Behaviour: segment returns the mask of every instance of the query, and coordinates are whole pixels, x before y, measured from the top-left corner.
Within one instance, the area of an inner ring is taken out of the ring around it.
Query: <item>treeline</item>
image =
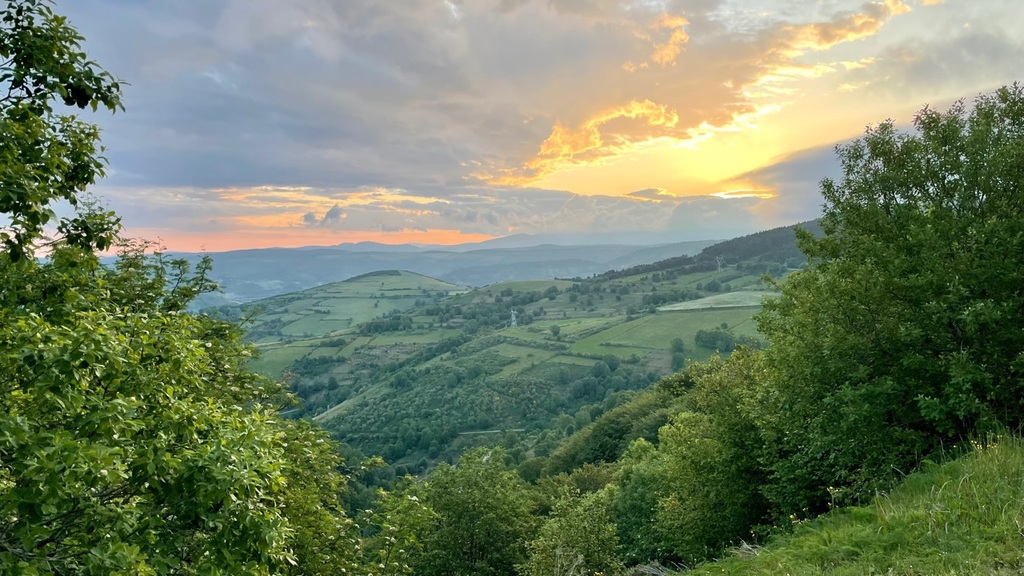
[[[796,230],[801,229],[818,238],[824,234],[820,220],[813,220],[793,225],[776,228],[739,237],[721,242],[706,248],[696,257],[701,260],[715,260],[720,257],[732,262],[754,260],[759,262],[800,263],[806,260],[806,255],[796,243]]]
[[[823,232],[819,220],[815,220],[755,233],[718,243],[703,249],[699,255],[673,257],[649,264],[640,265],[621,270],[612,270],[595,276],[592,280],[611,280],[645,274],[690,274],[696,272],[709,272],[719,269],[719,259],[727,265],[736,265],[738,270],[746,270],[750,273],[766,273],[777,275],[785,268],[797,268],[806,261],[806,256],[796,244],[796,229],[802,229],[815,236],[821,236]]]

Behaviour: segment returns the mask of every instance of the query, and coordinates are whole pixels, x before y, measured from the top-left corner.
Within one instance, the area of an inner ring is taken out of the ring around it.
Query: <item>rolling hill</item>
[[[250,315],[249,336],[262,354],[253,367],[271,376],[288,378],[303,402],[297,413],[317,420],[340,439],[367,454],[377,454],[414,472],[439,460],[453,457],[470,445],[495,441],[494,432],[516,430],[509,442],[520,447],[524,457],[544,452],[565,430],[564,414],[577,415],[581,425],[691,360],[704,360],[717,350],[727,352],[737,343],[756,344],[757,331],[752,317],[771,288],[761,280],[765,273],[779,275],[795,263],[759,257],[751,244],[771,245],[780,256],[778,237],[794,239],[791,227],[750,237],[717,254],[680,255],[587,278],[507,281],[472,290],[445,281],[406,271],[379,271],[304,291],[265,299],[250,306],[221,308],[222,313],[236,317]]]

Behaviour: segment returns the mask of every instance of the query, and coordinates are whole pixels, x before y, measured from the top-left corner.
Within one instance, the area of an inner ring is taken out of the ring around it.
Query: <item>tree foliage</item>
[[[516,473],[505,468],[503,450],[495,448],[471,450],[463,455],[457,466],[441,465],[430,475],[424,490],[424,503],[437,513],[437,519],[424,542],[424,552],[413,565],[415,574],[436,575],[514,575],[516,566],[527,560],[527,542],[532,539],[538,522],[533,514],[535,501],[529,488]]]
[[[207,260],[192,271],[186,262],[146,254],[146,244],[126,242],[115,265],[102,266],[97,252],[120,242],[117,216],[100,210],[79,195],[104,171],[96,127],[54,109],[60,103],[75,108],[120,108],[119,84],[81,52],[81,36],[43,0],[11,0],[0,13],[0,216],[5,217],[0,255],[0,574],[319,574],[354,568],[350,525],[337,500],[345,484],[336,447],[323,433],[303,424],[280,421],[277,411],[290,396],[278,385],[247,371],[243,365],[251,354],[236,326],[184,312],[193,297],[212,288]],[[63,200],[78,210],[74,216],[57,219],[52,204]],[[45,242],[45,260],[32,257]]]
[[[44,573],[111,573],[125,569],[140,574],[228,570],[257,574],[286,563],[289,556],[286,522],[277,505],[287,486],[284,453],[286,442],[267,403],[277,393],[273,386],[239,369],[245,350],[236,330],[173,310],[160,311],[164,290],[143,291],[133,271],[100,268],[96,256],[62,245],[45,264],[2,258],[0,325],[0,513],[0,566]]]
[[[0,213],[9,217],[10,223],[0,230],[0,238],[10,258],[14,260],[31,255],[46,226],[57,218],[52,205],[61,199],[76,208],[81,202],[81,193],[103,175],[104,162],[100,152],[98,127],[69,114],[57,111],[54,105],[59,103],[71,108],[96,110],[100,107],[113,111],[121,108],[119,82],[88,59],[81,46],[83,38],[63,17],[54,13],[47,0],[11,0],[0,13],[0,180]],[[70,245],[106,248],[111,245],[118,222],[114,215],[88,212],[60,220],[56,227]]]
[[[607,494],[596,492],[582,496],[567,494],[557,503],[553,512],[540,528],[536,539],[529,543],[529,561],[519,567],[519,575],[524,576],[589,576],[593,575],[614,576],[623,572],[625,568],[618,556],[618,538],[608,512]]]
[[[725,360],[716,357],[706,363],[691,365],[681,373],[662,381],[662,390],[682,390],[681,408],[659,432],[656,446],[645,440],[637,440],[622,459],[613,500],[613,518],[618,526],[625,556],[631,560],[693,563],[707,559],[738,540],[751,538],[753,529],[767,521],[767,504],[760,491],[766,480],[758,457],[761,453],[760,434],[750,405],[765,378],[764,359],[760,352],[742,348]]]
[[[771,341],[768,360],[777,373],[764,397],[765,433],[773,450],[768,459],[776,480],[770,494],[783,511],[819,511],[830,501],[829,488],[844,487],[845,495],[867,495],[935,450],[1002,426],[1018,429],[1024,420],[1024,333],[1019,328],[1024,320],[1024,266],[1020,266],[1024,248],[1024,162],[1024,90],[1018,84],[979,97],[971,108],[960,101],[945,113],[925,107],[914,119],[914,133],[900,132],[890,120],[868,130],[864,137],[838,150],[844,172],[840,181],[822,181],[825,209],[822,239],[803,234],[799,240],[812,265],[781,283],[782,296],[767,304],[758,324]]]

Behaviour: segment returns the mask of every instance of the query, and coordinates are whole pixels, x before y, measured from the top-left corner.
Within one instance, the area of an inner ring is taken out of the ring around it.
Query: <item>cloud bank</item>
[[[100,188],[133,227],[204,234],[267,230],[314,239],[314,232],[446,230],[485,235],[562,230],[694,229],[728,221],[757,227],[816,212],[817,203],[803,182],[819,180],[823,173],[780,179],[786,169],[814,170],[821,166],[793,161],[795,151],[829,145],[854,135],[864,122],[884,119],[883,109],[906,113],[926,102],[974,94],[1013,80],[1024,50],[1013,23],[1024,21],[1024,6],[1014,0],[913,0],[786,2],[779,0],[414,0],[212,0],[201,2],[80,0],[60,6],[87,37],[88,55],[128,82],[125,114],[100,118],[111,164],[110,179]],[[626,175],[611,181],[600,169]]]

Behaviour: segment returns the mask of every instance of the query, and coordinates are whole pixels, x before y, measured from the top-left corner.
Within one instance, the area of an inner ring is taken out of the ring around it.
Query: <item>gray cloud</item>
[[[453,229],[492,235],[593,230],[701,229],[714,225],[755,227],[803,218],[818,210],[817,180],[828,171],[825,151],[807,151],[739,177],[777,191],[776,199],[676,199],[653,188],[635,191],[622,198],[520,188],[547,168],[532,166],[557,126],[564,126],[567,149],[547,153],[557,166],[599,161],[617,148],[659,137],[688,138],[692,133],[728,127],[738,116],[758,110],[756,91],[786,94],[785,80],[759,84],[776,68],[875,56],[864,68],[834,66],[835,84],[847,82],[854,96],[903,101],[983,89],[1012,80],[1024,51],[1016,31],[1024,10],[1017,0],[954,1],[913,11],[922,26],[906,26],[887,38],[866,37],[898,17],[902,4],[843,0],[797,3],[774,0],[482,0],[447,2],[431,0],[206,0],[198,3],[167,0],[80,0],[59,5],[86,37],[89,56],[126,81],[126,113],[100,118],[111,164],[110,180],[101,187],[128,222],[192,231],[215,230],[280,214],[286,226],[344,230]],[[656,49],[681,38],[677,58],[658,63]],[[650,109],[633,117],[615,112],[646,101]],[[601,149],[577,145],[595,132],[603,139]],[[498,186],[495,174],[528,177]],[[659,184],[656,176],[639,180],[635,187]],[[686,20],[665,22],[662,13]],[[828,56],[810,57],[827,46]]]
[[[64,7],[90,40],[99,61],[134,85],[126,94],[128,113],[105,122],[115,183],[180,186],[304,185],[346,187],[363,185],[413,187],[428,184],[458,186],[474,175],[515,167],[530,159],[557,121],[572,126],[605,109],[647,99],[670,108],[680,119],[668,133],[681,135],[703,123],[721,124],[754,107],[741,96],[741,89],[779,60],[771,45],[778,43],[784,23],[766,18],[754,35],[733,35],[723,24],[732,12],[718,1],[637,2],[561,0],[448,3],[424,0],[396,3],[373,0],[214,0],[198,4],[161,1],[83,0]],[[632,74],[623,65],[644,63],[672,30],[654,27],[661,12],[682,14],[689,23],[687,57],[674,66],[654,65]],[[645,121],[617,126],[621,138],[636,138],[649,130]]]
[[[826,145],[793,153],[764,168],[758,169],[739,176],[736,181],[754,185],[757,189],[773,191],[775,198],[757,201],[750,210],[757,215],[759,223],[772,226],[810,220],[820,216],[823,199],[820,193],[820,183],[824,178],[839,179],[842,173],[835,149],[837,145]]]
[[[345,207],[345,218],[337,217],[341,209],[336,205],[321,217],[309,212],[302,217],[304,225],[342,230],[381,230],[385,231],[447,229],[498,236],[513,233],[541,234],[558,232],[581,233],[599,230],[610,233],[651,232],[678,232],[680,237],[692,238],[707,237],[715,231],[748,231],[757,224],[753,210],[758,202],[750,199],[726,199],[715,197],[664,197],[659,201],[607,196],[582,196],[560,191],[511,189],[497,191],[485,189],[461,198],[438,199],[428,202],[382,196],[370,200],[363,198],[359,203]]]

